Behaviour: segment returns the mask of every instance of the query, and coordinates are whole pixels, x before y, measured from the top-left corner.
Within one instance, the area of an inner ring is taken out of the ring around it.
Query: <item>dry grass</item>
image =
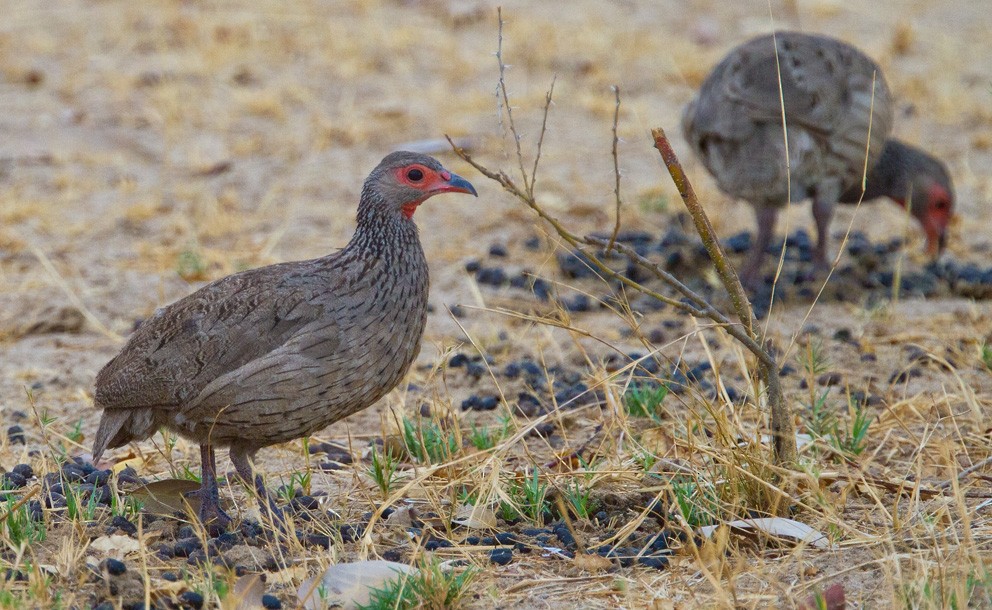
[[[561,245],[535,227],[526,211],[450,156],[444,162],[476,182],[482,205],[430,204],[418,216],[434,279],[428,336],[410,387],[308,442],[335,441],[355,459],[338,470],[323,470],[298,442],[262,452],[270,489],[308,475],[311,491],[327,493],[312,520],[297,523],[306,533],[329,536],[329,550],[287,537],[238,548],[239,563],[267,575],[264,589],[294,608],[296,586],[333,563],[386,556],[414,563],[430,556],[481,570],[461,602],[470,607],[792,607],[839,581],[854,605],[902,608],[990,607],[990,418],[992,378],[981,348],[992,343],[992,310],[987,302],[905,301],[872,309],[824,300],[813,309],[779,306],[770,316],[769,337],[793,372],[781,378],[801,431],[818,437],[801,449],[801,468],[774,486],[761,435],[767,417],[749,380],[750,357],[724,332],[664,311],[638,311],[616,303],[589,313],[570,312],[512,289],[480,286],[462,268],[494,241],[509,246],[509,258],[483,261],[548,279],[562,295],[604,293],[606,283],[562,279],[554,258]],[[198,284],[248,266],[319,255],[347,240],[361,177],[391,146],[447,133],[472,136],[479,152],[511,171],[514,149],[496,118],[494,12],[483,2],[467,7],[445,1],[306,3],[70,2],[20,2],[0,24],[0,407],[5,425],[24,428],[26,445],[0,434],[0,466],[30,463],[37,476],[0,508],[16,516],[42,497],[41,477],[58,471],[64,456],[85,454],[97,420],[90,395],[93,376],[139,319]],[[713,62],[734,43],[768,26],[768,6],[677,7],[655,2],[604,3],[588,0],[565,12],[546,3],[507,3],[510,90],[525,145],[538,134],[546,86],[557,74],[555,101],[534,196],[581,231],[613,229],[615,175],[611,148],[615,82],[625,95],[616,131],[624,198],[622,225],[662,233],[679,206],[645,134],[659,124],[674,133],[680,108]],[[956,179],[961,217],[951,244],[952,256],[987,264],[992,186],[992,81],[983,5],[952,0],[856,7],[818,1],[772,4],[775,20],[844,37],[878,56],[903,107],[897,132],[946,158]],[[43,509],[40,525],[0,519],[0,567],[23,574],[0,590],[1,608],[88,607],[102,599],[166,601],[190,589],[203,593],[206,607],[233,607],[240,578],[233,570],[158,557],[154,550],[174,536],[178,521],[132,516],[122,484],[116,509],[141,526],[122,553],[129,571],[124,579],[107,578],[102,563],[111,508]],[[830,550],[721,531],[710,541],[685,539],[665,570],[564,557],[529,539],[505,567],[489,562],[490,547],[466,540],[488,534],[460,524],[471,497],[483,516],[523,514],[516,526],[496,521],[501,532],[563,520],[580,549],[635,546],[664,527],[674,532],[776,510],[787,486],[790,517],[828,535]],[[633,416],[625,405],[640,374],[628,355],[655,353],[668,372],[676,362],[710,365],[703,377],[720,393],[696,386],[667,395],[652,416]],[[181,476],[198,468],[195,449],[182,440],[156,440],[115,455],[150,480]],[[542,414],[518,410],[524,381],[505,375],[507,365],[525,358],[537,363],[547,387],[535,392],[548,406],[576,373],[589,391]],[[749,210],[726,201],[691,161],[687,167],[720,235],[751,225]],[[453,450],[432,461],[402,441],[404,420],[419,425],[418,446],[437,430],[454,438]],[[372,445],[395,449],[395,481],[385,492],[370,474]],[[896,210],[873,204],[870,237],[900,235],[905,221]],[[862,409],[870,426],[858,442],[849,397],[860,391],[878,399]],[[232,484],[221,491],[242,517],[260,517],[246,491]],[[457,353],[490,358],[477,378],[446,364]],[[462,411],[459,405],[473,394],[498,397],[494,412]],[[358,540],[343,541],[340,525],[371,523]],[[549,512],[534,511],[526,486],[546,497]],[[586,516],[582,502],[602,510],[605,523]],[[531,235],[543,235],[538,251],[522,246]],[[455,545],[425,550],[429,536]],[[420,538],[407,535],[412,522],[422,522]],[[464,317],[449,316],[446,307],[459,303]],[[808,222],[802,207],[790,225]],[[819,385],[828,373],[840,383]]]

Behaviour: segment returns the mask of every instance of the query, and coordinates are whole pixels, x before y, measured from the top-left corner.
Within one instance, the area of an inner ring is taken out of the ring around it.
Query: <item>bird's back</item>
[[[759,205],[783,205],[788,199],[801,200],[829,181],[843,191],[863,174],[867,152],[869,168],[875,163],[891,130],[892,112],[889,90],[876,63],[855,48],[832,38],[789,32],[756,38],[734,49],[713,69],[694,100],[684,109],[683,134],[724,192]],[[791,194],[785,164],[785,141],[782,130],[783,101],[787,128],[791,170]]]

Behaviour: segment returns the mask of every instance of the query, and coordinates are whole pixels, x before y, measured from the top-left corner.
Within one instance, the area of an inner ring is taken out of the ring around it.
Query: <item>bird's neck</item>
[[[407,218],[396,211],[381,205],[366,205],[364,201],[358,212],[356,231],[344,251],[353,256],[369,260],[377,259],[387,263],[395,263],[403,265],[426,265],[417,227],[411,218]]]

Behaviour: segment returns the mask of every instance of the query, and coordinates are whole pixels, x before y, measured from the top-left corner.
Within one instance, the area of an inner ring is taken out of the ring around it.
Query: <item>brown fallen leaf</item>
[[[458,506],[452,522],[463,526],[470,529],[494,529],[497,524],[495,512],[490,508],[468,504]]]
[[[165,479],[143,485],[127,492],[127,495],[142,503],[144,510],[152,513],[169,515],[176,512],[185,512],[189,506],[194,513],[199,510],[200,498],[195,494],[200,488],[200,483],[184,479]]]
[[[799,610],[842,610],[846,609],[845,590],[843,584],[839,583],[835,583],[822,592],[811,595],[799,605]]]

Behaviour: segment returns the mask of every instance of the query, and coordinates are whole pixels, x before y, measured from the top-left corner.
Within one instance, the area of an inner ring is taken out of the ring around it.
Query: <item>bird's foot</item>
[[[198,516],[201,523],[207,530],[211,537],[215,537],[227,531],[232,521],[231,517],[224,512],[220,506],[219,499],[208,492],[206,493],[201,493],[201,501]]]

